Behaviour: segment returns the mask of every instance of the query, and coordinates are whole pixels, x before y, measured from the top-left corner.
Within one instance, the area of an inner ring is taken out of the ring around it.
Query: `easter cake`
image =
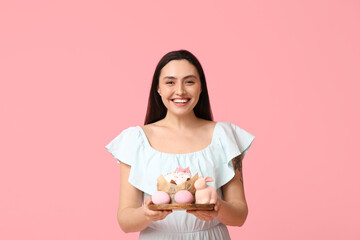
[[[217,197],[215,189],[205,184],[213,179],[209,177],[203,178],[196,173],[192,178],[189,167],[185,168],[179,167],[174,171],[169,173],[164,176],[160,175],[157,180],[157,191],[152,196],[152,204],[148,207],[153,210],[181,209],[194,210],[212,210]]]

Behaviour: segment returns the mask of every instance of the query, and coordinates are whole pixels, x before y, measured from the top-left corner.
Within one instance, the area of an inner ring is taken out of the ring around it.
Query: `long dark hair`
[[[186,60],[196,67],[200,78],[201,86],[202,90],[197,104],[194,108],[194,112],[197,117],[200,118],[213,121],[213,118],[209,98],[206,82],[205,75],[201,65],[197,58],[191,53],[185,50],[179,50],[170,52],[163,56],[156,67],[153,77],[152,83],[150,91],[147,110],[144,125],[149,124],[157,121],[162,119],[166,116],[167,110],[163,103],[161,98],[157,91],[159,80],[160,74],[163,67],[168,63],[173,60]]]

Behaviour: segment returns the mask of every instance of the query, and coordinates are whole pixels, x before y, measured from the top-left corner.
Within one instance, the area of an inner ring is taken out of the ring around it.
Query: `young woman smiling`
[[[242,161],[255,137],[232,123],[213,121],[204,72],[197,58],[188,51],[181,50],[168,53],[161,59],[156,67],[150,92],[147,112],[144,126],[128,127],[106,146],[120,164],[120,195],[118,213],[118,221],[121,228],[124,232],[133,232],[140,231],[140,239],[230,239],[226,225],[237,226],[242,226],[246,219],[248,211],[245,197],[242,174]],[[189,167],[193,175],[197,173],[203,176],[212,176],[215,181],[209,184],[217,190],[218,198],[213,211],[152,211],[148,207],[151,202],[151,196],[156,190],[157,176],[174,171],[178,166]]]

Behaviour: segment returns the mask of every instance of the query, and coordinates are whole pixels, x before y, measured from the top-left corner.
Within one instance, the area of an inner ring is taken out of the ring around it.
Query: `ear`
[[[211,182],[214,181],[213,178],[212,178],[208,176],[206,177],[205,178],[206,183],[207,182]]]
[[[160,96],[161,96],[161,92],[159,86],[157,86],[157,91]]]

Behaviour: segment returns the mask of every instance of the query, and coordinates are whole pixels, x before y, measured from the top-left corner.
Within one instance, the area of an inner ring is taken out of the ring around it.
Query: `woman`
[[[225,225],[242,226],[246,219],[248,211],[244,191],[242,173],[242,160],[253,140],[254,136],[233,124],[213,121],[204,72],[199,62],[194,55],[187,51],[181,50],[168,53],[162,58],[155,69],[144,126],[131,127],[126,129],[111,142],[106,147],[119,162],[121,179],[118,218],[119,225],[124,232],[133,232],[140,231],[140,239],[231,239]],[[151,201],[150,195],[156,191],[156,180],[159,175],[171,172],[179,166],[189,167],[192,173],[198,173],[204,176],[211,176],[215,181],[208,184],[217,189],[218,197],[215,207],[213,211],[153,211],[148,208]]]

